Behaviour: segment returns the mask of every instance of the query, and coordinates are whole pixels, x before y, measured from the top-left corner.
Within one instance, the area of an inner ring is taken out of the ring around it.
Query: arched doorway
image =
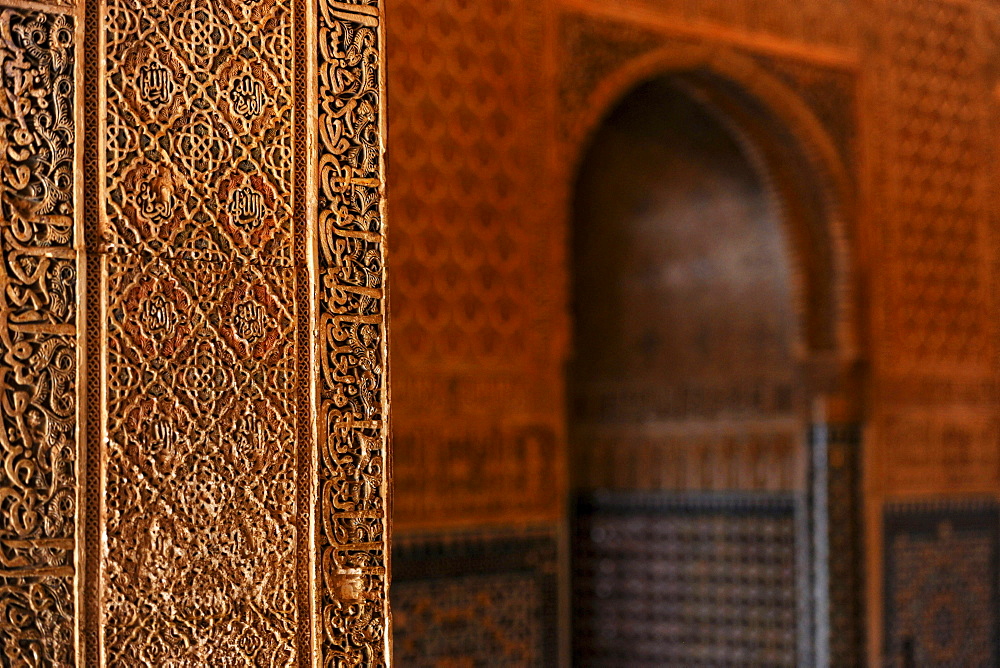
[[[572,236],[574,345],[568,376],[573,513],[573,620],[575,665],[793,665],[830,651],[817,628],[830,628],[819,559],[827,549],[825,511],[816,513],[817,470],[810,412],[816,391],[808,372],[819,351],[835,348],[836,333],[828,325],[833,304],[818,290],[831,257],[822,255],[823,198],[801,166],[809,161],[792,144],[756,142],[762,116],[726,83],[707,85],[704,75],[654,77],[627,92],[597,128],[580,163],[574,194]]]

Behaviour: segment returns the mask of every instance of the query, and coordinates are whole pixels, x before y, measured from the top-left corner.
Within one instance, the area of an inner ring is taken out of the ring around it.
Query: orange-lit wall
[[[837,222],[839,324],[828,364],[860,379],[838,392],[846,414],[863,424],[869,650],[874,658],[882,647],[882,510],[888,502],[1000,496],[1000,432],[998,394],[995,221],[1000,210],[995,174],[1000,8],[972,0],[388,0],[392,362],[395,536],[475,530],[550,531],[557,541],[565,513],[567,465],[563,366],[569,351],[567,232],[570,178],[589,131],[627,87],[668,64],[671,53],[701,53],[703,61],[746,63],[796,91],[799,99],[780,103],[806,110],[817,126],[787,128],[799,137],[825,138],[833,162],[844,167],[841,193],[849,193]]]

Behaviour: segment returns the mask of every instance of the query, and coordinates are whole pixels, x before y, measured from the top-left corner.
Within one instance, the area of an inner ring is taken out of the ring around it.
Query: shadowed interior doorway
[[[808,562],[802,542],[809,531],[804,510],[808,421],[799,370],[803,349],[793,257],[782,216],[782,205],[751,145],[691,89],[667,77],[637,86],[612,110],[594,134],[579,166],[572,226],[574,349],[568,372],[573,510],[573,664],[611,666],[796,665],[807,623],[800,607]]]

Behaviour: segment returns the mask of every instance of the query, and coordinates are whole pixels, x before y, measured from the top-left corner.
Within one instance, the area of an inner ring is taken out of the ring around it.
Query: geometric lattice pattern
[[[541,31],[540,13],[534,2],[469,2],[465,0],[389,0],[387,10],[387,41],[393,56],[389,61],[391,166],[392,210],[396,223],[391,243],[393,256],[393,345],[403,368],[419,362],[496,364],[525,356],[527,346],[545,345],[542,333],[532,331],[532,317],[542,305],[534,288],[551,289],[537,284],[536,273],[547,268],[531,261],[535,249],[544,250],[535,235],[546,233],[536,225],[545,219],[542,169],[546,157],[537,142],[544,139],[542,86],[537,76]]]
[[[794,666],[796,661],[797,605],[794,504],[790,496],[730,495],[683,495],[657,493],[600,493],[579,501],[573,539],[574,663],[581,666]]]
[[[383,88],[379,0],[52,0],[46,9],[0,7],[0,525],[0,655],[5,666],[281,666],[318,661],[373,665],[385,661],[386,606],[386,424],[383,223]]]
[[[558,464],[563,303],[561,297],[560,230],[553,220],[552,189],[547,182],[546,79],[538,75],[544,55],[544,4],[530,0],[471,2],[464,0],[387,0],[386,28],[389,92],[389,208],[391,217],[393,397],[395,523],[402,527],[530,516],[533,521],[548,521],[559,514]]]
[[[292,3],[272,0],[251,4],[178,0],[163,6],[155,2],[111,1],[105,31],[107,127],[104,162],[108,176],[106,221],[108,326],[107,452],[104,470],[106,549],[103,602],[107,660],[113,664],[147,665],[173,661],[242,666],[260,656],[275,667],[294,663],[297,625],[296,548],[296,317],[292,241]],[[204,629],[188,620],[215,619]]]
[[[86,107],[103,112],[106,130],[96,173],[86,180],[101,204],[87,210],[88,249],[102,270],[89,274],[90,319],[96,322],[90,356],[105,355],[106,369],[91,363],[87,389],[102,388],[88,408],[104,422],[88,429],[88,439],[105,434],[88,497],[103,493],[101,513],[91,512],[88,553],[101,563],[87,606],[100,605],[103,634],[86,645],[93,664],[102,642],[106,662],[117,665],[285,666],[308,661],[317,649],[329,661],[375,664],[385,660],[385,387],[381,40],[378,0],[325,0],[313,6],[303,0],[140,0],[112,0],[95,18],[102,33],[86,36],[106,68],[98,77],[103,94]]]
[[[554,530],[531,530],[525,532],[502,534],[465,534],[397,539],[393,547],[393,570],[392,605],[394,621],[394,656],[401,666],[477,666],[544,667],[557,665],[558,649],[557,624],[557,538]]]
[[[982,202],[985,150],[977,150],[984,137],[985,110],[981,74],[984,63],[976,46],[977,17],[969,5],[940,0],[906,3],[886,2],[887,61],[881,82],[892,85],[898,110],[887,129],[884,163],[892,166],[896,189],[892,199],[899,224],[893,226],[894,283],[891,298],[895,305],[892,328],[909,359],[952,364],[982,361],[989,350],[985,314],[987,287],[984,282],[983,229],[985,214]]]
[[[995,666],[1000,660],[998,652],[998,540],[1000,536],[1000,508],[993,502],[957,503],[919,504],[887,507],[885,513],[885,665],[894,667],[923,666]]]

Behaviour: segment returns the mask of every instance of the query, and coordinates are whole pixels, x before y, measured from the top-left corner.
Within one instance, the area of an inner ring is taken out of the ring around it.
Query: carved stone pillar
[[[6,0],[0,12],[0,420],[0,509],[0,664],[40,666],[283,666],[382,665],[387,663],[387,403],[384,283],[383,100],[381,9],[378,0],[59,0],[43,3]]]

